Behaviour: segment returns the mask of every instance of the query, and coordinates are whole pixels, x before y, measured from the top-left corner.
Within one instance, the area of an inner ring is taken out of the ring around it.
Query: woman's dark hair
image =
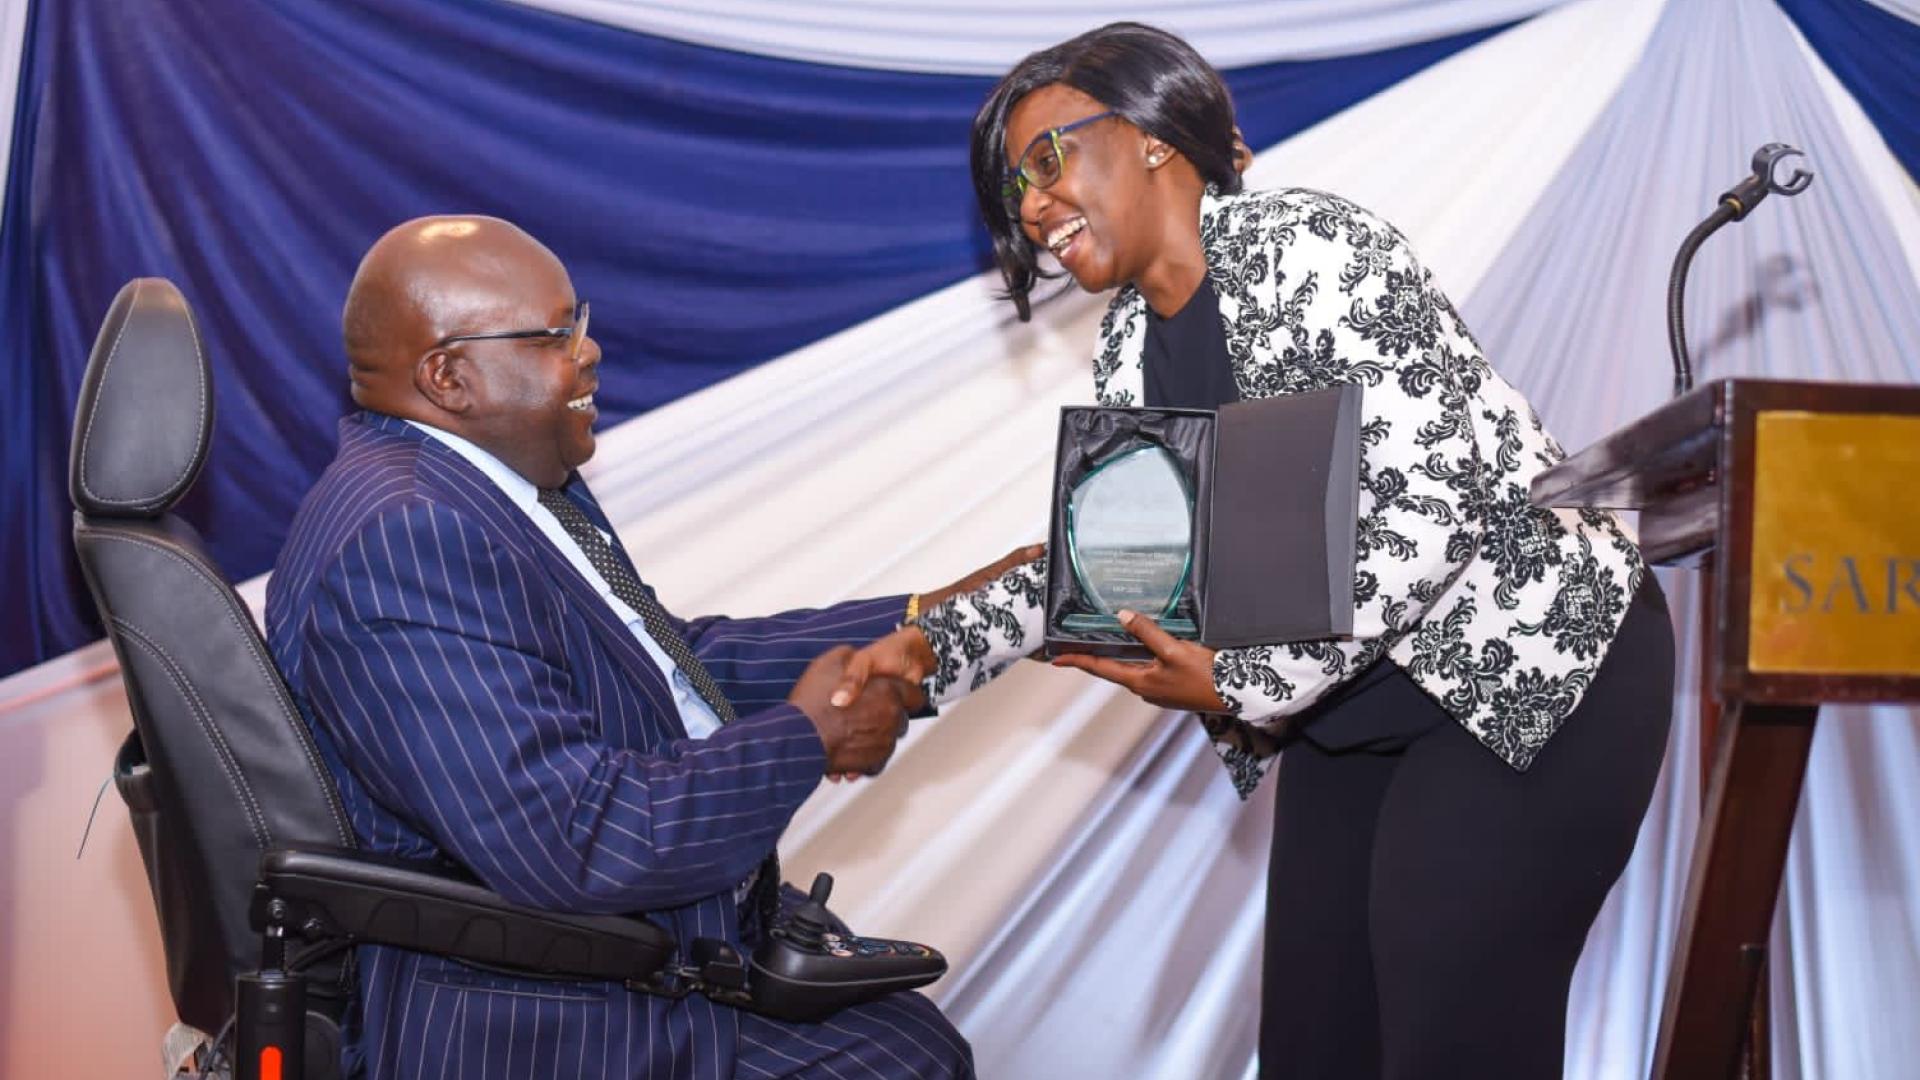
[[[1241,177],[1235,166],[1234,111],[1230,95],[1218,72],[1182,39],[1170,33],[1135,22],[1115,22],[1027,56],[997,84],[973,120],[970,159],[976,198],[993,242],[995,259],[1022,321],[1030,317],[1029,293],[1038,279],[1057,275],[1041,271],[1034,246],[1004,206],[1003,187],[1008,169],[1004,144],[1009,114],[1026,95],[1047,85],[1062,84],[1087,94],[1145,132],[1175,148],[1193,164],[1204,181],[1229,194],[1241,190]]]

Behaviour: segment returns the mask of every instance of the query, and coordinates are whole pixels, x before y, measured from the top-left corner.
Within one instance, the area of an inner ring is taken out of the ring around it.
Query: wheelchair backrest
[[[76,410],[68,480],[75,513],[74,542],[86,580],[120,663],[135,726],[116,763],[115,778],[130,808],[159,919],[173,1001],[181,1021],[216,1032],[233,1009],[233,975],[260,966],[260,936],[249,927],[249,904],[263,851],[286,845],[354,846],[352,831],[328,773],[247,608],[209,556],[200,536],[171,510],[197,478],[208,456],[214,409],[211,373],[191,310],[178,289],[162,278],[128,282],[113,302],[93,347]],[[315,970],[312,987],[338,1001],[342,991],[338,964]]]

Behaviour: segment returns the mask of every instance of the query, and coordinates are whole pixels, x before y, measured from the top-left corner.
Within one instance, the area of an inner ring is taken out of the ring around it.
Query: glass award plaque
[[[1192,638],[1198,631],[1191,619],[1169,618],[1187,585],[1192,564],[1194,503],[1188,484],[1172,454],[1156,444],[1126,450],[1101,462],[1072,488],[1067,507],[1066,538],[1073,575],[1082,598],[1095,612],[1067,614],[1061,625],[1072,630],[1123,630],[1115,614],[1123,608],[1154,617],[1167,632]]]

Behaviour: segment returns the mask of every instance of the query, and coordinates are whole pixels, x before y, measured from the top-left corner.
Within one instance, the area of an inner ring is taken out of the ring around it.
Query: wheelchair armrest
[[[638,917],[579,915],[546,912],[513,904],[466,875],[446,867],[342,849],[274,849],[263,854],[251,910],[253,927],[264,932],[275,926],[304,941],[343,940],[397,947],[539,976],[643,984],[667,968],[674,958],[678,942],[666,931]]]

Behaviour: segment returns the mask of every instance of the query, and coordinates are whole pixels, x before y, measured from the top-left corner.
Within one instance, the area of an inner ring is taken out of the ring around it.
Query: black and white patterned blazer
[[[1353,382],[1365,387],[1353,638],[1219,650],[1214,667],[1215,686],[1232,713],[1201,718],[1243,796],[1252,791],[1277,752],[1277,727],[1385,654],[1511,767],[1523,771],[1583,697],[1645,571],[1639,551],[1616,518],[1604,512],[1537,509],[1527,499],[1531,478],[1565,456],[1523,396],[1491,369],[1469,331],[1397,229],[1346,200],[1314,190],[1289,189],[1203,199],[1201,236],[1240,396],[1255,399]],[[920,622],[941,661],[932,688],[943,701],[974,689],[1040,642],[1043,562],[1011,570],[996,582],[929,611]],[[1098,401],[1111,407],[1142,404],[1142,351],[1148,307],[1130,285],[1117,292],[1102,323],[1093,374]]]

